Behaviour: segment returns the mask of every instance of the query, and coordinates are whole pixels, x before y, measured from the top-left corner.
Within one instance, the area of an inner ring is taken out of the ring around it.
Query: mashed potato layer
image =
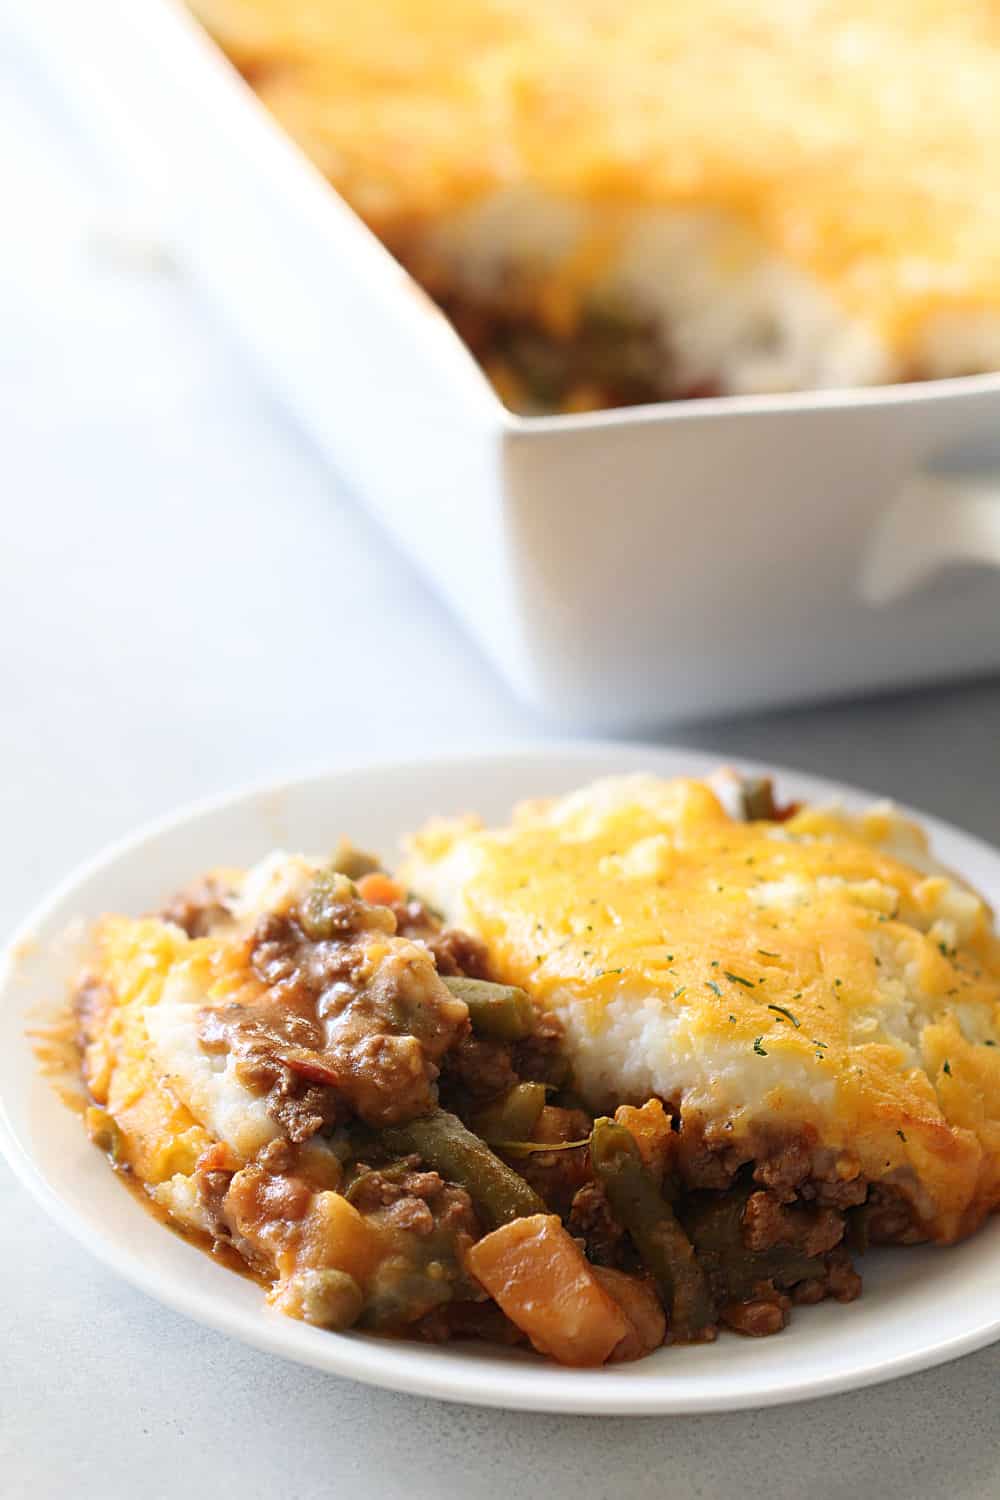
[[[883,806],[857,818],[835,810],[801,809],[783,821],[738,822],[707,783],[639,776],[599,782],[565,798],[522,806],[509,827],[488,832],[473,820],[429,826],[413,840],[404,877],[453,922],[484,940],[499,978],[521,985],[563,1020],[578,1087],[593,1109],[658,1095],[703,1129],[712,1149],[731,1141],[760,1156],[763,1142],[801,1137],[843,1176],[890,1184],[909,1196],[928,1236],[945,1242],[968,1232],[1000,1201],[1000,948],[986,903],[931,860],[923,833]]]

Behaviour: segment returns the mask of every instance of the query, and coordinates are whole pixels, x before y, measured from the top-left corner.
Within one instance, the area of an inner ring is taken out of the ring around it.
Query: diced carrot
[[[645,1165],[661,1180],[669,1166],[674,1152],[676,1139],[669,1117],[659,1099],[651,1098],[641,1108],[627,1105],[619,1106],[615,1113],[615,1121],[629,1130],[635,1140]]]
[[[515,1219],[478,1241],[467,1253],[466,1266],[514,1324],[525,1332],[536,1349],[569,1366],[601,1365],[634,1328],[616,1301],[600,1284],[582,1252],[555,1215],[539,1214]]]
[[[402,901],[405,897],[405,889],[397,882],[380,871],[362,876],[357,883],[358,891],[363,900],[374,905],[389,905]]]
[[[662,1344],[666,1334],[666,1318],[663,1307],[651,1282],[647,1279],[610,1268],[593,1266],[593,1273],[603,1287],[620,1306],[631,1326],[629,1333],[609,1356],[614,1363],[643,1357]]]

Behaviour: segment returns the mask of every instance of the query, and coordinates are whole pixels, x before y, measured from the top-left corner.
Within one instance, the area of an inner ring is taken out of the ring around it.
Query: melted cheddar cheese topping
[[[995,0],[718,0],[428,0],[368,0],[357,6],[326,0],[192,0],[193,7],[252,83],[270,110],[378,233],[397,243],[422,225],[511,187],[600,204],[720,211],[754,230],[775,253],[816,277],[845,309],[870,325],[903,356],[930,315],[1000,311],[1000,197],[995,190],[1000,147],[1000,9]]]
[[[263,985],[248,967],[246,945],[238,932],[191,939],[174,924],[157,919],[107,916],[94,925],[87,971],[93,996],[84,1029],[83,1077],[93,1101],[117,1126],[115,1157],[152,1189],[193,1172],[198,1156],[221,1139],[238,1160],[248,1160],[277,1133],[258,1102],[235,1082],[231,1069],[216,1071],[198,1044],[196,1022],[201,1008],[253,1001]]]
[[[166,979],[176,964],[192,964],[203,972],[210,963],[212,945],[206,940],[192,945],[179,930],[153,920],[131,922],[118,917],[102,920],[95,933],[91,972],[99,1001],[91,1010],[83,1062],[84,1077],[91,1097],[116,1126],[115,1158],[153,1188],[177,1174],[191,1174],[200,1155],[213,1140],[190,1111],[177,1082],[158,1065],[146,1026],[148,1011],[159,1002]],[[102,1128],[101,1120],[91,1120],[96,1131]]]
[[[598,1108],[611,1096],[642,1102],[652,1091],[738,1136],[765,1125],[806,1125],[871,1179],[907,1181],[921,1195],[929,1232],[942,1239],[964,1232],[1000,1200],[1000,948],[986,903],[931,862],[921,831],[881,808],[862,818],[807,808],[785,822],[735,822],[706,783],[637,777],[601,783],[559,801],[525,806],[508,829],[488,832],[469,823],[433,825],[413,841],[406,879],[487,943],[498,977],[521,984],[565,1019],[581,1086]]]

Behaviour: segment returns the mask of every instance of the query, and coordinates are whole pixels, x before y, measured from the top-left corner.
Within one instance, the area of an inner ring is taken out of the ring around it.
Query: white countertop
[[[0,442],[3,454],[3,535],[0,547],[0,934],[76,861],[134,825],[179,803],[248,780],[331,762],[537,736],[547,729],[513,702],[423,586],[336,483],[205,308],[108,186],[74,133],[39,66],[0,22],[0,134],[0,184],[7,213],[0,251]],[[803,1407],[709,1418],[596,1421],[475,1411],[369,1390],[266,1358],[191,1324],[120,1283],[53,1228],[0,1164],[0,1496],[21,1500],[292,1496],[479,1497],[547,1493],[555,1500],[658,1496],[994,1497],[1000,1492],[995,1413],[1000,1347],[896,1384]],[[797,765],[896,794],[999,841],[1000,683],[671,733],[670,739]]]

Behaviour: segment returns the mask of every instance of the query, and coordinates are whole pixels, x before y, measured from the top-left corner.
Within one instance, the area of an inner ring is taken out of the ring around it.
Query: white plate
[[[121,1185],[37,1070],[25,1028],[40,1007],[62,994],[73,955],[64,935],[72,920],[112,909],[141,913],[209,864],[247,864],[274,846],[315,849],[331,846],[341,832],[391,855],[400,834],[434,814],[476,809],[497,820],[522,796],[559,792],[608,772],[644,768],[670,774],[707,774],[719,759],[699,753],[607,745],[556,745],[497,754],[341,770],[251,791],[181,812],[109,850],[64,883],[16,936],[0,981],[0,1144],[17,1174],[57,1222],[125,1278],[168,1305],[264,1350],[341,1375],[413,1393],[485,1405],[567,1412],[618,1414],[705,1412],[788,1402],[880,1381],[942,1362],[1000,1338],[1000,1219],[957,1249],[894,1250],[865,1258],[865,1295],[855,1304],[800,1308],[782,1335],[758,1342],[723,1334],[713,1345],[665,1350],[635,1364],[594,1371],[561,1370],[534,1357],[467,1343],[439,1347],[322,1332],[269,1311],[258,1286],[231,1273],[156,1222]],[[995,900],[1000,896],[1000,854],[958,831],[926,819],[939,854]],[[781,794],[814,799],[868,800],[856,791],[781,771]]]

